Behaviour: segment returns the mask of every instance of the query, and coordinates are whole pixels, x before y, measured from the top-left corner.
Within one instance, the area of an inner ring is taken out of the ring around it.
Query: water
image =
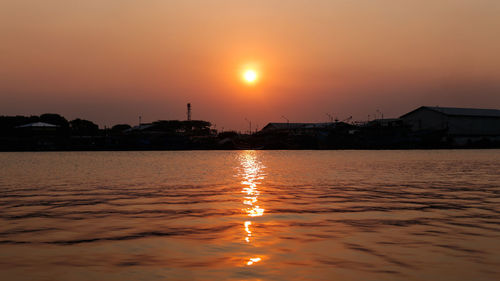
[[[233,151],[0,153],[0,280],[336,280],[499,280],[500,273],[500,150],[434,151]]]

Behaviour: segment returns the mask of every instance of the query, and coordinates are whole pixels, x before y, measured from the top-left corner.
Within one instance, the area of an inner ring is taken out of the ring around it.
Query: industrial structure
[[[405,114],[398,118],[386,118],[376,119],[366,122],[351,122],[351,117],[340,121],[327,114],[331,122],[315,123],[291,123],[286,117],[281,116],[286,122],[269,123],[258,132],[253,132],[251,121],[245,118],[249,126],[249,132],[244,134],[232,131],[226,132],[217,132],[208,121],[192,120],[191,111],[191,104],[187,103],[187,120],[160,120],[149,123],[141,123],[135,127],[125,124],[119,124],[110,129],[101,129],[91,121],[80,119],[69,121],[57,114],[44,114],[40,116],[0,116],[0,151],[23,150],[125,150],[162,149],[166,150],[187,149],[373,149],[472,148],[500,148],[500,110],[486,109],[439,107],[422,106]]]
[[[271,122],[266,125],[266,126],[262,128],[261,132],[265,133],[266,132],[289,131],[302,131],[314,129],[326,129],[335,127],[342,122],[338,122],[318,123],[277,123]]]
[[[500,140],[500,110],[492,109],[461,108],[443,107],[435,107],[423,106],[401,116],[400,119],[409,126],[412,131],[417,132],[441,132],[448,138],[457,144],[464,144],[484,139],[495,141]]]

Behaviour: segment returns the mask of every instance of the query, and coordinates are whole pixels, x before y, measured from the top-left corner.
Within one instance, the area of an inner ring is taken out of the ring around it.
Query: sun
[[[248,69],[244,71],[243,76],[244,81],[250,84],[252,84],[256,82],[258,78],[258,74],[255,70],[251,69]]]

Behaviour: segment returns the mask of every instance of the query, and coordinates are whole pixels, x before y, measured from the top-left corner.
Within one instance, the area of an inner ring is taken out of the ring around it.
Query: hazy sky
[[[343,119],[351,115],[356,119],[365,120],[379,110],[387,117],[395,117],[422,105],[500,108],[500,0],[432,0],[426,1],[385,0],[330,0],[326,1],[300,0],[262,1],[162,0],[42,0],[0,0],[0,115],[59,113],[70,119],[79,117],[91,120],[102,126],[123,123],[136,124],[140,114],[145,122],[161,119],[184,119],[187,101],[193,104],[193,118],[211,121],[220,129],[247,129],[246,117],[260,127],[271,121],[284,122],[283,115],[293,122],[320,122],[328,120],[326,112]],[[241,81],[241,69],[248,65],[256,67],[260,76],[259,82],[251,87]]]

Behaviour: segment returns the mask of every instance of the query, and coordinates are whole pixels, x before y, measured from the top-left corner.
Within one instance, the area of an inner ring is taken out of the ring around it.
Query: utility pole
[[[333,123],[333,116],[331,114],[327,113],[325,114],[329,117],[330,123]]]
[[[246,118],[245,119],[249,124],[249,134],[253,134],[252,133],[251,121]]]
[[[290,128],[289,123],[289,119],[283,115],[281,117],[287,121],[287,127],[289,131]]]
[[[382,112],[378,109],[377,110],[378,113],[381,117],[381,119],[384,119],[384,116]]]

